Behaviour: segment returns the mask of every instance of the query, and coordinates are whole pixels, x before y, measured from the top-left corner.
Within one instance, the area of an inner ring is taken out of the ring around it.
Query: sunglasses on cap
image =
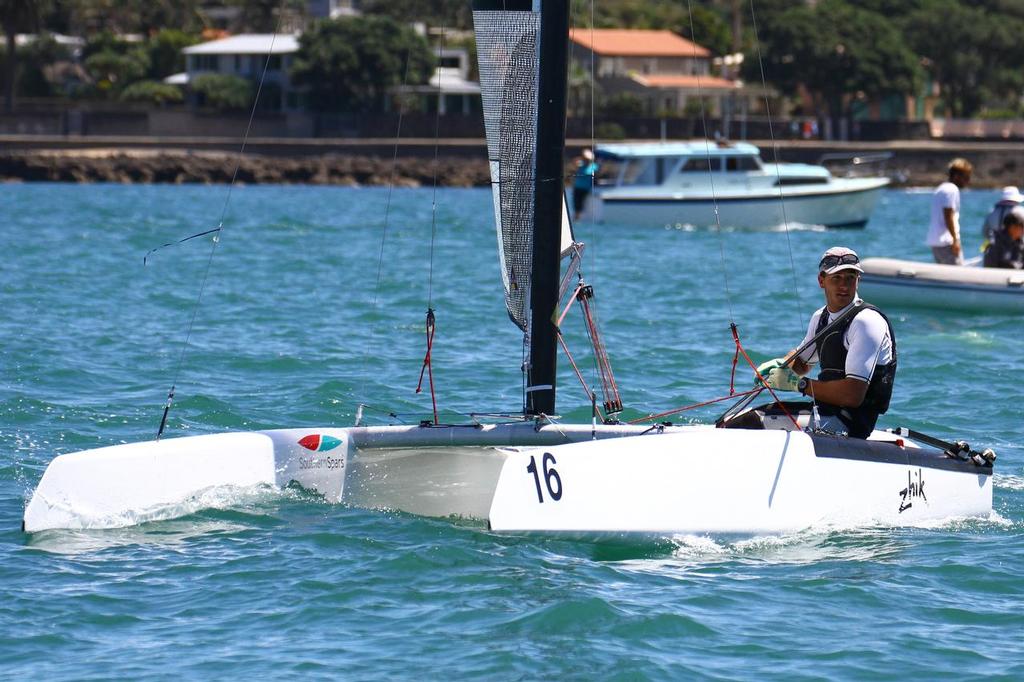
[[[825,271],[840,265],[855,265],[859,263],[859,258],[857,254],[852,254],[834,255],[830,255],[823,257],[819,264],[819,271]]]

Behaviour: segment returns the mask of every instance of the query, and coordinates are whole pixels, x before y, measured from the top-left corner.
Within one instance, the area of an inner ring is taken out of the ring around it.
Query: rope
[[[589,388],[568,347],[560,330],[557,335],[558,340],[563,350],[584,390],[591,399],[593,408],[604,422],[604,416],[596,405],[596,394]]]
[[[784,190],[781,180],[781,171],[779,167],[778,149],[775,141],[771,110],[767,92],[766,77],[761,52],[753,0],[750,0],[752,27],[754,34],[754,44],[757,52],[759,68],[761,77],[773,156],[775,163],[779,193],[779,197],[790,260],[794,291],[796,295],[797,328],[800,328],[801,318],[800,316],[803,306],[798,285],[794,258],[784,195]]]
[[[799,431],[800,427],[796,420],[789,412],[772,387],[771,388],[757,370],[757,367],[743,348],[739,339],[738,330],[735,325],[732,325],[732,332],[737,349],[755,372],[757,379],[764,389],[768,390],[775,402]]]
[[[729,395],[698,403],[655,414],[648,415],[637,419],[629,420],[627,424],[633,424],[654,419],[658,419],[675,414],[727,400],[748,395],[762,391],[763,389],[759,387],[740,393],[730,393]]]
[[[156,440],[160,439],[165,429],[169,413],[173,403],[177,384],[184,361],[200,305],[207,283],[231,198],[252,126],[273,51],[275,41],[282,22],[284,0],[281,1],[278,7],[278,19],[261,75],[235,165],[228,188],[217,227],[182,239],[175,243],[181,243],[208,234],[215,234],[197,296],[192,311],[169,391],[156,436]],[[155,251],[173,244],[173,242],[150,250],[144,257],[144,266],[149,256]]]
[[[435,331],[435,318],[433,308],[428,308],[426,316],[426,351],[419,377],[419,381],[415,393],[417,394],[421,393],[424,375],[426,373],[428,378],[433,409],[434,424],[438,423],[438,413],[435,389],[432,372],[432,348]]]
[[[400,96],[398,108],[398,116],[393,153],[384,213],[381,241],[376,272],[372,308],[376,314],[379,309],[379,297],[382,274],[384,253],[390,217],[390,210],[396,175],[398,151],[404,114],[404,105]],[[370,358],[370,349],[376,347],[376,341],[379,330],[379,320],[374,323],[367,345],[364,349],[364,358]],[[406,51],[402,93],[408,81],[411,48]],[[366,377],[364,373],[360,387],[360,394],[365,394]]]
[[[731,299],[732,299],[727,266],[718,205],[714,182],[714,177],[711,167],[710,142],[708,136],[707,123],[700,74],[695,72],[697,85],[698,97],[700,104],[702,126],[704,131],[705,146],[708,163],[708,173],[714,209],[716,232],[719,244],[723,281],[726,293],[726,300],[730,324],[735,320],[732,308]],[[690,26],[691,36],[696,45],[696,34],[693,21],[691,1],[687,0],[688,17]],[[694,63],[698,63],[694,54]]]
[[[433,164],[430,243],[428,262],[428,306],[426,314],[426,350],[416,390],[417,394],[421,393],[424,373],[428,376],[434,421],[434,425],[439,422],[435,387],[432,370],[432,348],[436,326],[436,320],[432,302],[432,288],[434,253],[436,237],[436,230],[439,142],[440,113],[443,90],[439,70],[437,94],[438,101],[435,113],[435,138]],[[446,28],[443,24],[441,30],[442,34],[441,45],[438,51],[439,61],[445,48]]]

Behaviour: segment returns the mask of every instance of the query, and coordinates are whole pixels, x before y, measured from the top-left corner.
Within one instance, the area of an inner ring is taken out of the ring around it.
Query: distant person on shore
[[[929,227],[926,243],[931,248],[935,261],[940,264],[963,265],[963,259],[959,221],[960,211],[960,190],[969,184],[974,167],[964,158],[956,158],[949,164],[947,181],[940,184],[933,194]]]
[[[990,213],[986,217],[982,229],[983,242],[981,250],[985,252],[997,233],[1003,230],[1005,218],[1013,208],[1017,207],[1024,201],[1024,197],[1015,186],[1007,186],[1002,189],[1001,196]]]
[[[1002,229],[995,232],[991,242],[985,250],[983,265],[988,268],[1024,269],[1024,207],[1015,206],[1004,217]]]
[[[579,220],[585,206],[587,199],[593,190],[596,174],[599,170],[599,166],[591,149],[584,149],[581,156],[577,161],[577,167],[573,185],[573,220]]]

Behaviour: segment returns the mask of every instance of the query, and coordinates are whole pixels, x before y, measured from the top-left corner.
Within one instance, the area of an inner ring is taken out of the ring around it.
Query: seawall
[[[396,147],[394,140],[376,139],[253,138],[248,141],[238,169],[238,181],[246,183],[430,186],[436,181],[439,186],[486,186],[489,182],[485,141],[474,139],[402,139]],[[132,137],[0,136],[0,181],[33,181],[151,183],[229,183],[239,159],[241,140],[230,138],[150,138]],[[773,147],[770,141],[752,141],[761,147],[763,159],[816,163],[824,154],[892,153],[885,172],[895,177],[898,185],[927,186],[943,181],[949,160],[962,155],[975,165],[974,187],[1024,186],[1024,143],[1009,142],[905,141],[868,143],[844,143],[784,140]],[[569,160],[592,142],[578,139],[566,142],[567,169],[571,168]]]

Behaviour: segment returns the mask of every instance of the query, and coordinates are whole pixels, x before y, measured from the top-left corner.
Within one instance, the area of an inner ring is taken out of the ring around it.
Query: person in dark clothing
[[[1004,218],[1002,229],[995,233],[991,242],[985,250],[983,265],[988,268],[1024,269],[1024,209],[1018,206],[1009,211]]]

